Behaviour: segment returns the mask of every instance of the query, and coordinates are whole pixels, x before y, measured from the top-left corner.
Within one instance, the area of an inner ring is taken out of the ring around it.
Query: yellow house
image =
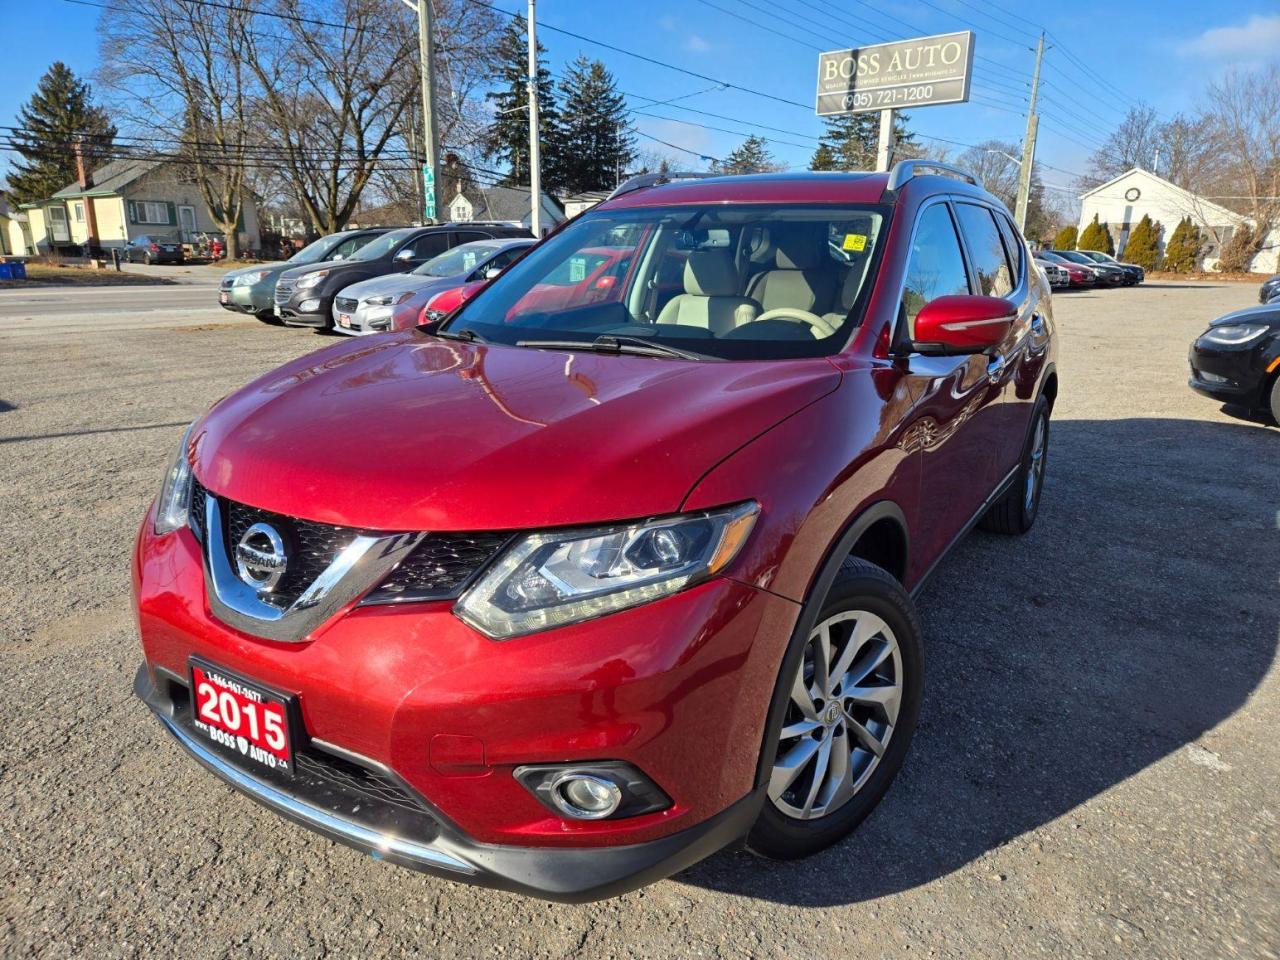
[[[127,158],[114,160],[94,170],[84,183],[72,183],[44,201],[22,205],[28,217],[31,243],[40,253],[81,247],[89,241],[90,205],[97,229],[98,245],[104,249],[123,246],[138,236],[170,235],[189,243],[200,234],[222,232],[211,218],[196,183],[185,175],[182,165],[163,160]],[[259,244],[256,205],[251,195],[245,194],[238,229],[241,250],[255,249]]]

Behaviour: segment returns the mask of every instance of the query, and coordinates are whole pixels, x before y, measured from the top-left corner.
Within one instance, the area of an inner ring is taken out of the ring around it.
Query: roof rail
[[[963,180],[975,186],[979,185],[977,178],[967,171],[957,166],[943,162],[925,159],[909,159],[899,161],[893,165],[886,190],[895,191],[912,178],[926,172],[932,172]]]
[[[681,179],[701,179],[719,175],[708,172],[684,171],[670,171],[666,172],[644,173],[630,178],[619,186],[606,199],[611,199],[638,190]]]

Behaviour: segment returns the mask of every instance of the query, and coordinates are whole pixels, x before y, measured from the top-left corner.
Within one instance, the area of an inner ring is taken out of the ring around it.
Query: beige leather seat
[[[686,292],[675,297],[664,306],[657,319],[658,324],[675,324],[700,327],[719,335],[751,321],[760,313],[759,305],[750,298],[739,296],[739,281],[730,253],[720,250],[703,250],[690,253],[684,268],[683,283]]]
[[[862,286],[865,265],[865,261],[861,264],[856,263],[847,270],[837,302],[832,311],[821,316],[834,327],[838,327],[844,323]]]
[[[747,291],[748,296],[759,303],[763,312],[785,307],[820,314],[833,308],[836,292],[835,263],[826,249],[825,237],[817,230],[805,229],[808,225],[773,226],[764,253],[772,252],[772,266],[754,277]]]

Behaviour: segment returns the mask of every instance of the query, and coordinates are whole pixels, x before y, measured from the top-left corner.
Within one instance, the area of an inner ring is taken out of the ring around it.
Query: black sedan
[[[181,240],[173,234],[138,235],[127,242],[124,251],[124,257],[127,262],[132,263],[140,261],[148,265],[156,263],[183,263],[185,258]]]
[[[1141,284],[1145,279],[1145,269],[1137,264],[1121,262],[1106,253],[1098,251],[1077,251],[1092,260],[1097,264],[1119,268],[1125,273],[1129,285]]]
[[[1254,412],[1267,412],[1280,424],[1280,304],[1240,309],[1214,320],[1206,331],[1193,342],[1189,356],[1191,371],[1190,385],[1193,389],[1218,401],[1247,408]]]
[[[1275,274],[1261,284],[1259,295],[1259,303],[1265,303],[1271,302],[1280,296],[1280,274]]]
[[[1131,281],[1128,274],[1117,265],[1097,262],[1083,252],[1064,250],[1055,250],[1051,252],[1075,263],[1089,268],[1094,271],[1097,283],[1101,285],[1114,286],[1128,285]]]

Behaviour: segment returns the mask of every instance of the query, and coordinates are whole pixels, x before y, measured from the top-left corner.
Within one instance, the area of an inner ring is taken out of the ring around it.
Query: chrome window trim
[[[206,496],[202,555],[207,597],[214,616],[228,625],[260,638],[291,643],[303,642],[318,627],[376,585],[420,543],[423,533],[403,533],[377,537],[358,535],[288,608],[282,609],[261,599],[257,590],[242,581],[233,568],[225,543],[220,504],[217,496],[211,492]]]

